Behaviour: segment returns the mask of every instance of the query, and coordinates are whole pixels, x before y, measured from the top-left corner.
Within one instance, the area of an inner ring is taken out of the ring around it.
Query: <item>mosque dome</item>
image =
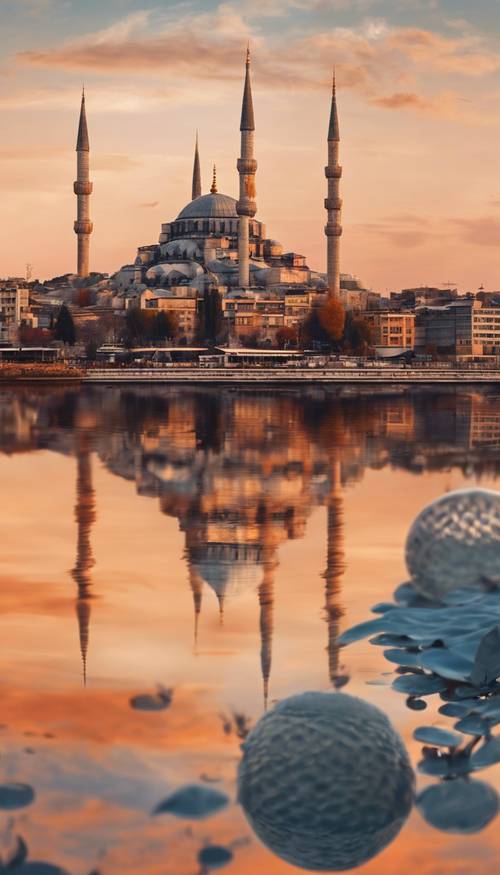
[[[237,201],[232,197],[219,193],[212,193],[196,198],[187,205],[178,215],[177,220],[190,219],[233,218],[239,218],[236,209],[236,205]]]

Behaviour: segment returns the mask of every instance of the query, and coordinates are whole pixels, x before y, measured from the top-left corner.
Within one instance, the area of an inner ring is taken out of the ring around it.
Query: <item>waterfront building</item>
[[[380,356],[391,356],[413,350],[415,339],[415,314],[406,312],[376,311],[366,311],[365,316],[371,327],[371,344]]]
[[[30,306],[30,292],[28,288],[20,286],[5,286],[0,289],[0,341],[5,342],[16,342],[18,339],[18,332],[20,327],[25,326],[34,328],[37,327],[37,318],[33,313]]]
[[[484,306],[482,301],[469,296],[442,307],[425,307],[416,309],[416,318],[415,349],[419,352],[433,352],[451,357],[464,358],[500,355],[500,307]]]
[[[140,308],[150,312],[165,312],[174,316],[178,324],[179,336],[184,338],[190,343],[194,340],[197,324],[197,312],[198,300],[196,290],[186,286],[176,286],[165,289],[144,288],[140,296]]]

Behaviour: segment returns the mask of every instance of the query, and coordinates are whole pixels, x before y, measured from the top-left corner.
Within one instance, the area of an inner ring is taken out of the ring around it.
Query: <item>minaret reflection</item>
[[[263,577],[258,592],[260,611],[260,629],[261,647],[260,651],[264,701],[264,709],[267,710],[272,659],[274,599],[274,571],[278,564],[271,538],[271,529],[265,522],[263,528]]]
[[[77,525],[77,551],[76,562],[71,574],[77,585],[78,589],[76,603],[76,612],[78,621],[80,646],[83,674],[83,679],[85,686],[87,679],[87,659],[91,610],[90,603],[91,597],[91,570],[95,563],[92,551],[90,539],[92,525],[96,519],[95,506],[95,494],[92,483],[91,442],[91,437],[86,431],[80,430],[77,434],[77,445],[76,449],[77,465],[77,496],[75,508],[75,517]]]
[[[327,563],[324,575],[325,583],[325,611],[328,630],[328,666],[330,682],[336,688],[342,687],[342,676],[339,670],[339,648],[338,644],[339,630],[339,624],[344,612],[340,602],[341,582],[345,569],[343,543],[343,508],[340,461],[334,459],[331,469],[331,487],[327,502]]]
[[[188,561],[190,585],[193,597],[194,621],[194,652],[197,653],[198,638],[199,620],[201,612],[203,589],[203,582],[197,573],[192,564]]]

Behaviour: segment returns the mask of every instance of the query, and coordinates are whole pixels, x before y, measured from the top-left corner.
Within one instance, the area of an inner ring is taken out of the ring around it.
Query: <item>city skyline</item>
[[[336,65],[342,132],[344,224],[340,270],[357,274],[376,290],[451,281],[465,291],[480,285],[497,289],[495,248],[500,232],[500,202],[495,189],[498,97],[500,93],[499,14],[493,2],[481,2],[481,29],[466,20],[464,3],[323,2],[163,4],[158,10],[143,9],[135,2],[88,3],[83,11],[74,2],[25,0],[21,5],[4,1],[8,50],[3,53],[0,102],[6,130],[0,160],[7,234],[3,237],[0,252],[3,273],[21,276],[28,261],[40,278],[74,270],[73,196],[75,113],[83,77],[86,83],[87,109],[92,143],[91,172],[95,185],[93,200],[93,269],[114,272],[136,245],[152,239],[160,222],[168,220],[189,197],[193,137],[198,127],[205,186],[211,165],[217,162],[219,190],[237,196],[237,120],[241,90],[241,60],[247,38],[252,44],[258,135],[258,215],[287,248],[305,253],[312,268],[326,270],[324,234],[324,175],[326,127],[332,64]],[[25,11],[21,28],[18,6]]]

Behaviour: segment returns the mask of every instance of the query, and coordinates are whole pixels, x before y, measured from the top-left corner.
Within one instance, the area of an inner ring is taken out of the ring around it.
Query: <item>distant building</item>
[[[341,274],[340,279],[340,300],[345,310],[352,311],[361,311],[379,309],[381,305],[381,299],[379,294],[364,288],[356,277],[348,274]]]
[[[415,314],[386,311],[375,311],[366,312],[366,318],[372,329],[371,344],[380,356],[393,356],[413,349],[415,341]]]
[[[18,331],[21,326],[37,327],[37,320],[30,308],[30,293],[28,288],[16,286],[0,288],[0,340],[3,342],[16,342],[18,338]]]
[[[470,297],[459,299],[445,307],[425,307],[417,309],[416,316],[415,348],[418,353],[432,352],[451,357],[476,357],[500,355],[500,307],[482,306],[482,301]]]
[[[196,290],[186,286],[165,289],[155,289],[147,288],[140,294],[140,308],[148,311],[165,312],[173,315],[178,323],[180,338],[184,337],[188,342],[192,342],[195,336],[197,320],[197,295]]]
[[[418,306],[442,306],[454,302],[458,297],[458,289],[449,287],[443,288],[425,286],[414,288],[404,289],[398,292],[391,292],[388,304],[390,309],[413,309]]]

